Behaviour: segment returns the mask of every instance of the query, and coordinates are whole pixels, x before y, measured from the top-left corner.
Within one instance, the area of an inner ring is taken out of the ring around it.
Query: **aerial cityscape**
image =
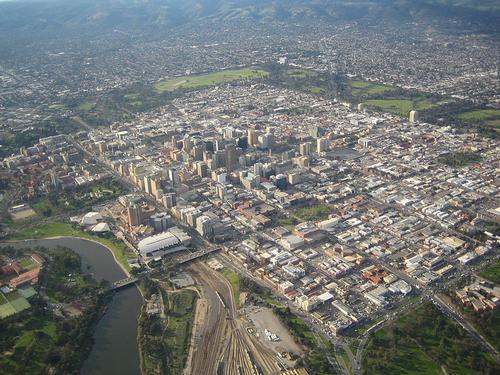
[[[0,5],[0,374],[340,375],[411,374],[500,374],[500,80],[500,5],[494,0],[370,0],[361,2],[340,0],[74,0],[7,0]]]

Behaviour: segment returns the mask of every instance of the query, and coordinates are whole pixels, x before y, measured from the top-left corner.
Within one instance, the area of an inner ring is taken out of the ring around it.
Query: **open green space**
[[[96,103],[94,102],[87,101],[78,105],[77,109],[80,111],[85,111],[83,112],[90,111],[96,107]]]
[[[14,309],[16,313],[17,313],[29,308],[31,306],[27,299],[22,296],[18,291],[14,291],[5,295],[4,295],[7,299],[9,303]]]
[[[36,213],[44,217],[49,217],[60,214],[67,214],[72,211],[90,211],[96,205],[107,200],[115,198],[126,193],[127,189],[118,179],[110,178],[88,185],[78,187],[69,192],[52,192],[34,202],[32,206]]]
[[[12,315],[16,313],[16,309],[11,305],[9,301],[1,291],[0,293],[0,319],[2,319],[8,316]]]
[[[164,291],[160,291],[165,305],[166,319],[161,319],[159,315],[148,315],[143,311],[139,320],[140,338],[140,349],[143,357],[142,366],[142,371],[145,375],[162,373],[165,374],[182,374],[185,367],[190,344],[191,333],[194,317],[197,295],[194,291],[188,290],[182,290],[172,293],[168,293]],[[145,294],[146,298],[150,297],[152,293],[158,293],[158,289],[154,282],[149,282],[145,287]]]
[[[240,278],[239,274],[229,269],[225,268],[222,272],[222,273],[226,279],[230,282],[232,290],[233,297],[235,302],[235,304],[238,308],[239,304],[240,298]]]
[[[482,159],[480,154],[472,152],[453,152],[439,157],[438,160],[440,163],[456,168],[467,166],[467,165],[480,162]]]
[[[394,99],[390,98],[386,99],[374,99],[366,100],[366,104],[377,109],[387,112],[393,113],[404,117],[407,116],[408,112],[412,110],[416,110],[420,111],[432,108],[438,105],[429,100],[422,97],[414,100],[408,99]]]
[[[55,109],[57,110],[62,109],[66,109],[66,106],[64,104],[60,103],[54,103],[56,104],[52,104],[47,107],[50,109]]]
[[[37,267],[38,265],[33,259],[29,258],[25,258],[18,262],[19,264],[23,269],[28,271],[32,269]]]
[[[376,332],[370,339],[367,345],[363,361],[363,373],[369,375],[382,374],[386,375],[425,374],[454,374],[461,375],[491,373],[499,372],[500,368],[484,349],[459,326],[445,316],[430,303],[426,303],[390,325]]]
[[[265,70],[248,68],[242,68],[244,69],[226,70],[205,74],[179,77],[161,81],[155,84],[155,90],[160,93],[175,91],[181,89],[193,89],[206,87],[219,84],[242,80],[248,80],[266,77],[269,74]]]
[[[293,214],[301,219],[305,221],[317,221],[327,219],[332,212],[332,210],[329,206],[321,204],[317,204],[311,206],[299,208],[293,210]]]
[[[479,273],[480,276],[496,284],[500,284],[500,261],[496,261],[485,268]]]
[[[500,119],[500,110],[494,109],[481,109],[477,110],[474,110],[465,112],[459,115],[459,119],[460,118],[464,120],[479,121],[485,120]]]
[[[312,70],[302,69],[298,69],[292,68],[287,71],[287,74],[291,77],[298,78],[302,78],[315,77],[319,74],[318,73]]]
[[[51,249],[40,248],[36,251],[46,255],[47,263],[37,287],[45,297],[35,294],[33,288],[26,288],[25,293],[31,295],[31,307],[20,291],[9,293],[5,298],[0,292],[0,311],[4,310],[7,299],[14,308],[23,310],[14,315],[0,321],[0,374],[78,374],[83,361],[89,353],[92,343],[92,336],[97,320],[102,314],[105,304],[109,299],[109,295],[100,283],[83,274],[81,267],[81,259],[77,254],[66,248],[58,247]],[[76,303],[84,307],[84,313],[77,318],[63,317],[54,313],[52,307],[47,304],[47,299],[55,304]],[[15,248],[5,245],[1,252],[13,256],[27,256],[32,253],[32,249]],[[80,277],[89,278],[84,288],[74,284],[73,280]]]
[[[367,81],[355,80],[350,82],[351,92],[353,96],[370,96],[389,92],[395,90],[396,88],[392,86],[385,85],[369,82]]]
[[[55,222],[36,227],[27,228],[12,234],[9,237],[10,240],[36,239],[63,236],[74,237],[78,237],[98,242],[110,249],[118,262],[128,271],[130,271],[130,265],[128,264],[127,257],[133,254],[129,248],[123,242],[111,238],[94,236],[90,234],[74,228],[72,225],[65,223]]]

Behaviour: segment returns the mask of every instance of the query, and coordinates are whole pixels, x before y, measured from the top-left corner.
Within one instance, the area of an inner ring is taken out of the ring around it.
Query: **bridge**
[[[205,250],[201,250],[193,253],[188,254],[177,259],[176,263],[179,264],[184,264],[196,259],[213,253],[221,250],[220,246],[217,248],[213,248]]]
[[[132,276],[115,282],[112,284],[111,289],[115,290],[131,285],[135,283],[139,280],[139,278],[134,276]]]

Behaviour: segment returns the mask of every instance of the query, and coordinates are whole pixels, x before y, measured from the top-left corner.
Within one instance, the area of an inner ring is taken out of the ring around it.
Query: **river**
[[[142,298],[138,288],[134,286],[118,291],[110,304],[106,313],[98,323],[94,337],[95,341],[88,359],[84,363],[81,374],[86,375],[117,374],[124,375],[140,375],[140,364],[137,340],[137,319],[142,303]],[[47,247],[63,246],[71,249],[80,255],[82,260],[82,268],[85,272],[92,273],[96,280],[106,280],[111,283],[124,278],[126,274],[116,262],[111,252],[100,244],[76,238],[31,240],[8,244],[13,246],[24,247],[38,246]]]

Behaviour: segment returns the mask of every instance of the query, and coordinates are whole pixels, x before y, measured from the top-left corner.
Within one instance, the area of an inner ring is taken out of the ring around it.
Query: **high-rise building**
[[[320,138],[318,139],[317,140],[317,151],[318,153],[327,151],[328,149],[329,142],[328,139],[324,138]]]
[[[263,164],[261,163],[258,163],[254,164],[254,174],[257,176],[262,176],[263,170]]]
[[[206,163],[201,161],[197,163],[196,167],[197,171],[197,175],[201,177],[207,177],[208,175],[208,167]]]
[[[232,144],[228,144],[225,148],[225,152],[226,168],[228,172],[232,172],[233,171],[237,168],[238,160],[237,150],[236,145]]]
[[[309,135],[314,138],[318,138],[323,136],[325,134],[325,130],[323,128],[316,125],[313,125],[309,127]]]
[[[142,210],[140,206],[136,204],[127,207],[128,226],[133,227],[140,225],[142,222]]]
[[[162,202],[164,206],[170,209],[176,206],[176,193],[167,193],[163,195]]]
[[[254,147],[257,145],[258,139],[258,135],[256,131],[256,130],[252,128],[247,130],[247,135],[248,145]]]
[[[155,232],[162,232],[167,230],[172,217],[167,214],[168,213],[162,212],[164,213],[159,213],[155,214],[150,217],[150,225],[154,228]]]
[[[409,121],[412,122],[417,122],[419,120],[419,116],[417,111],[415,110],[413,110],[409,112]]]
[[[184,151],[189,154],[191,152],[192,146],[192,142],[190,137],[186,136],[183,140],[183,151]]]
[[[299,148],[299,152],[301,156],[306,156],[311,154],[311,143],[309,142],[304,143],[300,144]]]

